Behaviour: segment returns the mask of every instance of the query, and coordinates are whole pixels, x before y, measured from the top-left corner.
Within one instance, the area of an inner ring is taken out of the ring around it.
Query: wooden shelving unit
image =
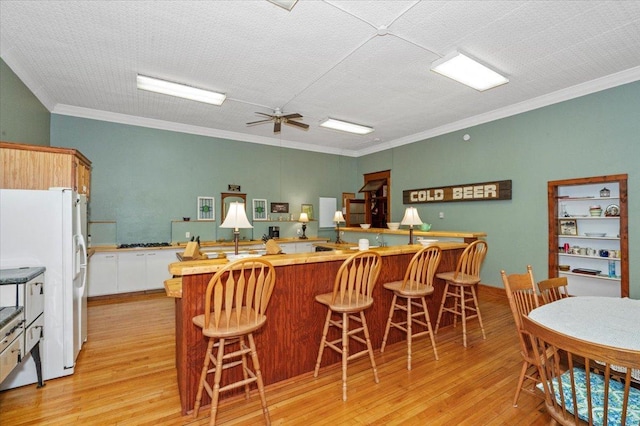
[[[595,295],[629,297],[627,178],[625,174],[552,181],[548,182],[548,252],[548,277],[567,276],[570,294],[578,295]],[[601,205],[602,213],[591,217],[590,208]],[[599,272],[592,275],[572,272],[576,269],[586,269]],[[569,270],[559,270],[559,265],[570,265]],[[565,252],[564,245],[569,244],[570,252]],[[608,255],[612,250],[616,254],[612,256]],[[601,197],[601,191],[608,194]],[[613,208],[607,213],[608,206]],[[613,270],[609,272],[610,263]],[[608,214],[617,211],[617,214]]]

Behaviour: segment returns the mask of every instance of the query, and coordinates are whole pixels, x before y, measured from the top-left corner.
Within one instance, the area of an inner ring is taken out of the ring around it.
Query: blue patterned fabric
[[[624,384],[611,379],[609,386],[609,401],[607,419],[609,425],[621,425],[622,404],[624,395]],[[604,377],[598,374],[591,373],[590,378],[592,394],[593,414],[594,425],[603,425],[604,414]],[[578,410],[578,417],[584,421],[588,422],[588,407],[586,381],[586,374],[583,368],[573,368],[576,386],[576,394]],[[631,387],[627,410],[626,426],[640,426],[640,390]],[[566,371],[561,375],[562,385],[567,411],[573,413],[574,407],[572,395],[570,371]],[[560,391],[556,377],[552,381],[556,400],[560,402]],[[537,385],[540,390],[544,391],[541,383]]]

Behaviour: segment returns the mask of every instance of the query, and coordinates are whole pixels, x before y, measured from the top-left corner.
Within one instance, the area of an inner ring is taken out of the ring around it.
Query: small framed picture
[[[276,202],[272,202],[270,205],[270,212],[273,213],[289,213],[289,203]]]
[[[559,219],[559,231],[560,235],[578,235],[577,223],[577,219]]]
[[[215,220],[215,209],[214,207],[215,201],[214,197],[197,197],[197,220],[208,220],[212,221]]]
[[[302,204],[301,207],[301,213],[307,213],[308,218],[309,220],[313,220],[313,205],[311,204]]]
[[[267,199],[252,199],[253,213],[253,221],[267,221]]]

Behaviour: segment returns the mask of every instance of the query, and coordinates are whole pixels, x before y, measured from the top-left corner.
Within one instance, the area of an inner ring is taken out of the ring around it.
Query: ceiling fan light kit
[[[363,135],[373,132],[374,128],[344,121],[331,118],[327,118],[319,124],[323,127],[341,131]]]
[[[219,93],[182,84],[167,81],[137,74],[137,88],[139,89],[187,99],[219,106],[226,100],[226,94]]]
[[[508,83],[508,79],[468,56],[459,52],[455,51],[432,63],[431,70],[475,89],[479,91],[483,91]]]

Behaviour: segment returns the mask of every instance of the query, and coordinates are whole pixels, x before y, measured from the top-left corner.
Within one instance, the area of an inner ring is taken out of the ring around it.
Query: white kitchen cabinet
[[[298,242],[300,243],[296,243],[296,253],[303,253],[314,252],[315,250],[313,243],[309,242]]]
[[[142,250],[137,251],[122,251],[117,253],[118,260],[117,263],[117,292],[120,293],[142,291],[146,290],[147,281],[146,280],[146,252]]]
[[[110,252],[96,252],[91,257],[89,261],[88,297],[112,294],[118,293],[118,257],[116,253]]]
[[[146,280],[145,289],[148,290],[160,289],[164,288],[164,281],[172,276],[169,274],[168,265],[178,261],[176,254],[182,250],[172,249],[166,249],[164,250],[157,250],[146,252]]]

